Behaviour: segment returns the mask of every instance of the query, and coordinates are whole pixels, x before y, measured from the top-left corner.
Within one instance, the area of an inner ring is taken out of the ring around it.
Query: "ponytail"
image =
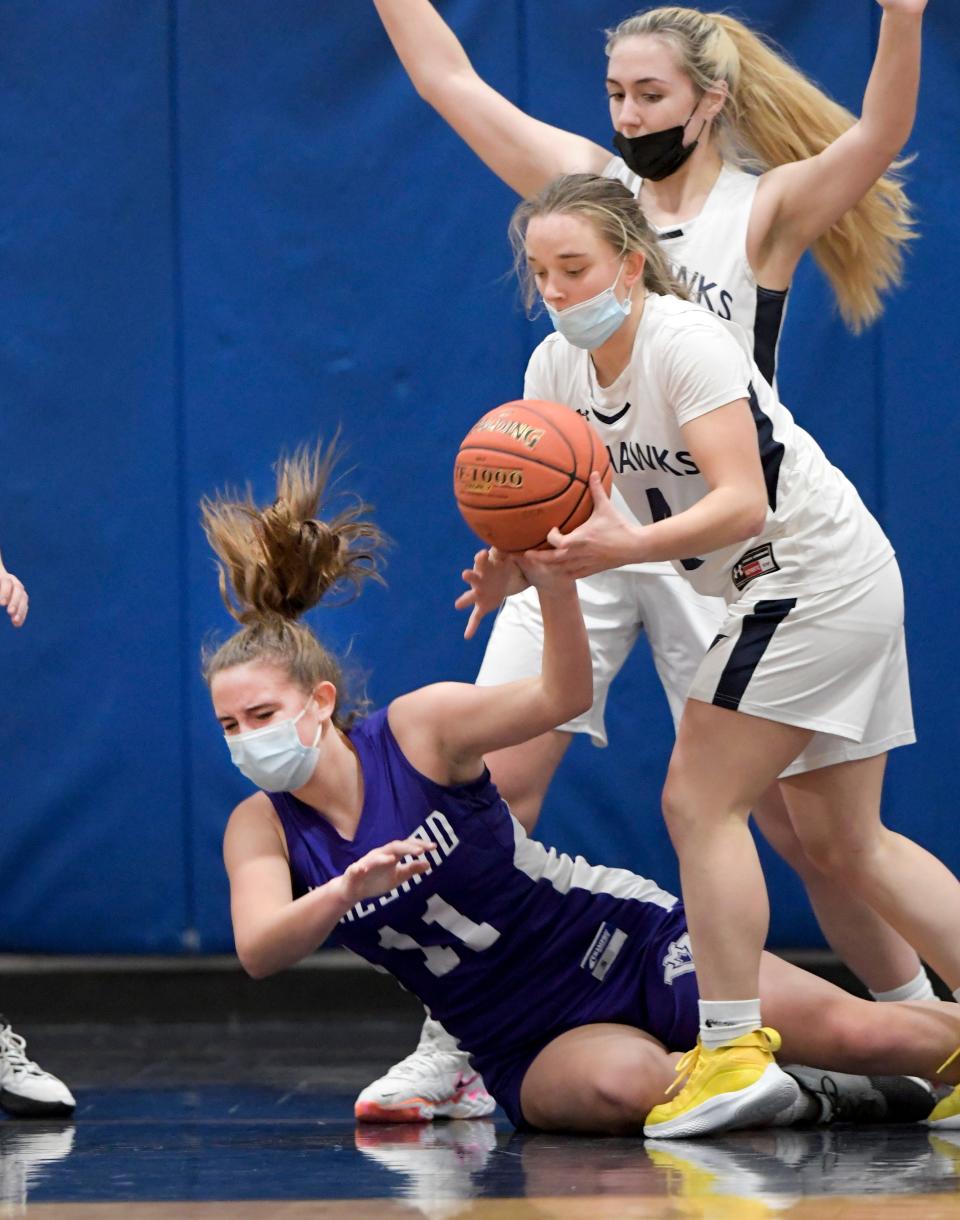
[[[243,628],[203,658],[203,673],[208,684],[219,671],[256,660],[279,665],[306,694],[320,681],[331,681],[338,688],[338,709],[344,679],[338,660],[321,645],[311,629],[298,621],[303,614],[337,591],[357,594],[366,579],[379,580],[378,551],[385,539],[374,523],[364,517],[369,506],[357,501],[326,522],[316,516],[336,458],[334,444],[325,451],[318,445],[312,449],[303,446],[290,457],[281,457],[276,466],[276,498],[268,507],[258,508],[248,487],[244,495],[227,493],[203,498],[200,506],[203,529],[217,559],[221,597],[229,612]],[[353,720],[334,713],[334,721],[341,729]]]

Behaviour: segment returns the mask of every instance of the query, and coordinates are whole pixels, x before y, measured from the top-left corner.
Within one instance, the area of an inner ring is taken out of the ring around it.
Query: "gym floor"
[[[232,973],[194,975],[192,983],[128,974],[55,980],[61,1001],[73,994],[73,1010],[64,1021],[21,1021],[16,1017],[15,992],[35,1014],[51,991],[23,977],[5,977],[7,1010],[38,1062],[66,1079],[79,1101],[72,1122],[0,1121],[0,1215],[43,1220],[304,1220],[308,1217],[359,1220],[422,1216],[432,1220],[501,1220],[543,1217],[625,1220],[650,1217],[702,1217],[719,1220],[909,1217],[960,1219],[960,1132],[935,1135],[919,1125],[744,1132],[701,1142],[515,1135],[504,1119],[383,1127],[355,1125],[351,1108],[356,1091],[415,1045],[421,1013],[388,979],[344,970],[299,973],[270,997],[285,1019],[269,1019],[246,1004],[247,984]],[[216,994],[225,1010],[217,1019],[195,1019]],[[113,1009],[115,1019],[103,1020],[97,1009]]]

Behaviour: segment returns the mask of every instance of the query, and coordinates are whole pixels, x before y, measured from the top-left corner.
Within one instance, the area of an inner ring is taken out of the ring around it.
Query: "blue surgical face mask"
[[[623,270],[622,262],[613,285],[593,297],[559,311],[544,303],[555,330],[574,346],[588,351],[598,348],[610,338],[622,325],[631,311],[632,303],[629,296],[622,302],[617,298],[615,290]]]
[[[302,787],[312,776],[320,754],[319,745],[323,727],[319,725],[312,745],[307,746],[300,740],[296,725],[310,704],[311,698],[296,717],[286,719],[262,728],[225,736],[232,760],[242,774],[259,788],[269,792],[289,792]]]

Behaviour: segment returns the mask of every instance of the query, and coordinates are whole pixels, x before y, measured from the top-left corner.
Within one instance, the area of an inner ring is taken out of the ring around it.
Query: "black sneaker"
[[[783,1070],[819,1102],[821,1114],[816,1122],[827,1124],[848,1123],[865,1124],[922,1122],[928,1117],[937,1098],[932,1085],[918,1078],[903,1076],[871,1076],[853,1075],[789,1064]]]

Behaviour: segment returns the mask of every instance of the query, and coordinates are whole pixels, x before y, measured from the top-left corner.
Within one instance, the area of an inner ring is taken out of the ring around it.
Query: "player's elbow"
[[[470,90],[475,88],[482,82],[469,64],[454,67],[434,65],[430,70],[411,78],[418,96],[449,123],[453,124],[471,103]]]
[[[593,684],[592,671],[588,670],[579,680],[566,684],[561,695],[555,701],[555,713],[558,723],[564,723],[589,711],[593,703]]]
[[[281,968],[273,959],[266,946],[259,942],[259,939],[245,939],[237,936],[235,940],[237,956],[243,969],[247,975],[256,980],[264,979],[275,973]]]
[[[741,542],[752,538],[763,532],[766,524],[767,508],[767,503],[765,491],[745,498],[738,507],[733,524],[736,534],[734,541]]]
[[[574,708],[565,719],[570,719],[586,713],[592,707],[594,698],[592,671],[580,685],[576,693],[576,697],[571,699]]]

